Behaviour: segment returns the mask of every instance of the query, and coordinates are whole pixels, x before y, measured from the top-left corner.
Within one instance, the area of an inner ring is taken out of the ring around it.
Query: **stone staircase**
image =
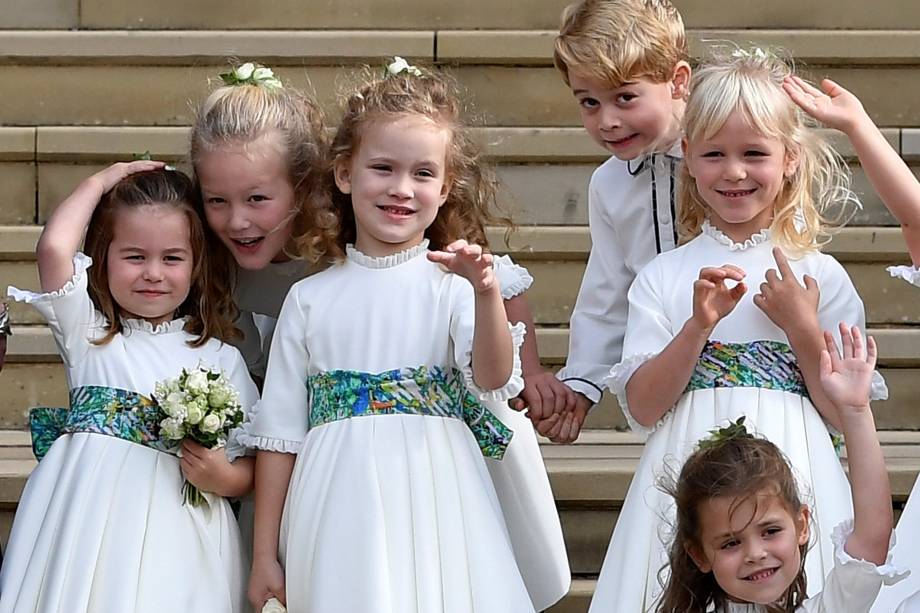
[[[399,54],[418,64],[442,64],[466,88],[482,127],[478,129],[503,183],[503,198],[521,227],[506,246],[496,231],[492,246],[512,253],[536,278],[528,295],[536,316],[542,358],[553,369],[565,361],[569,319],[589,249],[586,189],[591,172],[606,157],[580,129],[576,105],[550,63],[554,30],[567,0],[432,2],[349,0],[276,0],[258,5],[240,0],[144,3],[132,0],[9,0],[0,14],[0,222],[0,286],[38,287],[33,250],[42,224],[56,205],[82,178],[111,162],[148,150],[154,157],[184,164],[193,105],[205,96],[230,57],[266,62],[288,83],[314,92],[334,123],[336,97],[357,67]],[[920,7],[908,0],[850,3],[844,7],[830,0],[755,2],[751,0],[675,0],[688,25],[693,55],[700,55],[715,40],[789,49],[808,76],[831,76],[859,95],[888,138],[910,164],[920,164],[920,89]],[[864,178],[844,139],[831,135],[854,168],[856,188],[863,193],[864,209],[827,249],[844,263],[866,304],[869,325],[881,348],[880,365],[892,391],[890,400],[874,406],[892,479],[895,508],[902,506],[920,467],[920,315],[920,292],[887,277],[884,265],[908,262],[900,234]],[[570,595],[552,610],[556,613],[586,610],[613,525],[641,449],[641,440],[627,431],[615,400],[607,396],[591,416],[577,445],[544,445],[544,455],[562,518],[574,580]],[[27,406],[66,403],[64,374],[49,333],[35,312],[15,304],[9,357],[0,378],[0,542],[4,542],[24,481],[34,465],[25,431]]]

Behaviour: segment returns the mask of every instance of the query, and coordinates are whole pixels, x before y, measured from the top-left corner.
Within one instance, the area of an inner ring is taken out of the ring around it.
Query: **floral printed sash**
[[[155,401],[136,392],[101,386],[84,386],[70,390],[70,409],[42,407],[31,409],[29,417],[33,451],[37,459],[41,460],[58,437],[64,434],[80,432],[90,432],[111,436],[162,451],[175,453],[174,444],[159,439],[158,406]]]
[[[415,368],[398,369],[375,374],[355,371],[335,370],[308,377],[306,384],[310,393],[309,428],[335,421],[364,416],[395,414],[425,415],[457,418],[465,422],[472,432],[485,456],[497,459],[502,459],[514,433],[475,398],[467,389],[460,372],[454,369],[422,366]]]
[[[711,341],[707,343],[696,365],[685,392],[709,388],[730,387],[756,387],[784,391],[804,396],[808,396],[804,378],[797,364],[796,358],[791,348],[785,343],[774,341],[761,340],[747,343],[724,343]]]

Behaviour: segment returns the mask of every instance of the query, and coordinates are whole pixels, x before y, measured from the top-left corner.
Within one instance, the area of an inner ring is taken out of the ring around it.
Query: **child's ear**
[[[799,151],[796,149],[787,149],[785,153],[784,166],[784,176],[787,178],[792,177],[798,170],[800,160]]]
[[[334,178],[337,188],[344,194],[351,194],[350,164],[349,161],[340,159],[334,162],[333,167]]]
[[[685,164],[689,175],[693,178],[695,178],[691,167],[687,162],[687,158],[689,146],[687,138],[681,138],[681,148],[683,156],[682,164]]]
[[[452,182],[451,178],[447,177],[444,181],[441,188],[440,197],[439,207],[443,205],[446,201],[449,195],[450,191],[452,187]]]
[[[679,61],[675,67],[671,79],[671,91],[672,99],[679,100],[683,100],[687,98],[689,94],[689,89],[691,74],[691,69],[689,64],[685,61]]]
[[[796,519],[796,525],[799,530],[798,538],[797,541],[800,546],[808,543],[810,535],[810,508],[806,505],[802,505]]]
[[[684,544],[684,549],[701,572],[708,573],[712,571],[712,566],[702,550],[695,544],[689,542]]]

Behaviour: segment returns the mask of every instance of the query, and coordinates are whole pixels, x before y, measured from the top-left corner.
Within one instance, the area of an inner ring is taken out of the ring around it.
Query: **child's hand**
[[[700,271],[698,280],[694,282],[693,309],[692,319],[704,330],[712,330],[718,322],[733,310],[747,290],[746,286],[742,281],[747,274],[740,268],[729,263],[720,267],[710,267],[704,268]],[[733,280],[738,283],[730,290],[724,283],[728,280]]]
[[[86,181],[96,183],[103,194],[108,192],[121,180],[130,175],[141,172],[161,169],[166,166],[165,162],[149,160],[137,160],[130,162],[122,162],[116,163],[89,177]]]
[[[591,405],[591,401],[581,394],[576,394],[576,401],[574,410],[563,413],[554,413],[548,417],[534,422],[535,427],[538,433],[548,438],[553,442],[563,444],[573,443],[578,437]]]
[[[484,252],[481,246],[467,243],[467,241],[461,239],[447,245],[443,251],[431,251],[428,255],[428,259],[444,266],[449,272],[460,275],[470,281],[476,293],[485,293],[498,288],[498,284],[492,268],[492,255]]]
[[[225,496],[226,484],[233,480],[233,467],[227,458],[225,448],[221,447],[210,449],[188,439],[184,439],[182,443],[182,456],[180,460],[180,467],[186,480],[203,492],[210,492]]]
[[[860,120],[867,117],[864,108],[857,97],[830,79],[822,80],[821,85],[823,92],[796,76],[785,78],[783,88],[792,100],[807,113],[828,127],[840,130],[846,133],[858,124]]]
[[[524,374],[524,388],[518,396],[510,401],[510,406],[517,411],[527,409],[529,418],[534,421],[546,418],[555,413],[565,413],[574,410],[576,401],[576,393],[564,383],[558,380],[553,374],[546,371],[541,369],[531,374]]]
[[[820,329],[817,316],[820,293],[816,280],[806,274],[803,279],[804,287],[797,281],[785,255],[779,247],[773,247],[773,254],[779,272],[775,269],[768,270],[765,276],[765,280],[760,286],[760,291],[753,299],[754,304],[764,312],[768,318],[791,338],[799,334],[817,334]]]
[[[843,349],[841,354],[830,332],[824,331],[826,350],[822,351],[820,366],[821,383],[827,396],[842,414],[868,412],[871,382],[877,359],[877,348],[873,337],[869,336],[865,345],[858,327],[850,327],[843,323],[839,325]]]
[[[286,605],[285,575],[280,563],[276,560],[262,561],[254,560],[249,580],[248,593],[249,601],[257,612],[261,611],[266,602],[272,598],[276,598],[282,605]]]

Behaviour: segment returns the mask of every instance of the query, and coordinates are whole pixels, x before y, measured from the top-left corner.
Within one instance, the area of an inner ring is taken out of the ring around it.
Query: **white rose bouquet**
[[[162,418],[159,423],[161,438],[176,441],[189,438],[207,448],[223,447],[226,443],[228,433],[243,422],[244,415],[236,390],[223,373],[208,370],[201,366],[190,371],[183,368],[178,378],[157,382],[153,396],[157,400]],[[183,485],[184,503],[199,507],[204,500],[202,493],[193,485],[187,481]]]

